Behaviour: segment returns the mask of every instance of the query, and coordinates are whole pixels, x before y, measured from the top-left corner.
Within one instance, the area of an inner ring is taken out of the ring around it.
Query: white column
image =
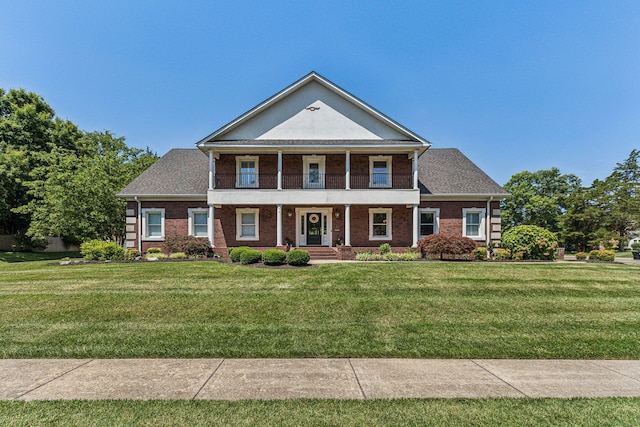
[[[345,175],[345,189],[349,190],[350,188],[350,151],[346,151],[345,162],[346,166]]]
[[[414,203],[413,208],[413,240],[412,247],[417,247],[417,243],[419,238],[419,205]]]
[[[277,164],[277,188],[278,190],[282,190],[282,151],[278,151]]]
[[[214,187],[214,168],[215,162],[212,149],[208,151],[209,157],[209,190],[212,190]]]
[[[418,150],[414,150],[413,165],[413,189],[417,189],[419,188],[418,181],[418,154]]]
[[[282,204],[278,204],[277,207],[277,228],[276,232],[277,236],[276,246],[282,246]]]
[[[344,244],[346,246],[351,246],[350,235],[351,231],[351,227],[350,220],[351,222],[350,211],[350,204],[345,204],[345,214],[344,212],[345,220],[345,234],[344,239],[345,237]]]
[[[214,236],[215,232],[214,227],[215,222],[214,221],[214,205],[210,203],[208,206],[209,211],[208,214],[208,239],[209,237],[211,247],[214,248],[215,246],[214,240]]]

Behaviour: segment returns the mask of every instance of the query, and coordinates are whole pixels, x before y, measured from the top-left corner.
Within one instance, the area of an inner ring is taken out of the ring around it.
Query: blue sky
[[[457,147],[502,185],[516,172],[557,167],[564,173],[575,173],[588,186],[594,178],[603,179],[636,148],[640,148],[640,1],[628,1],[313,1],[62,1],[0,0],[0,88],[24,88],[42,95],[60,117],[71,120],[85,130],[109,130],[136,147],[149,147],[161,155],[173,147],[188,147],[311,71],[316,71],[440,148]]]

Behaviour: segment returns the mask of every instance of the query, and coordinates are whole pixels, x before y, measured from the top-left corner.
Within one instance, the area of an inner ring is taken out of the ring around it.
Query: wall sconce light
[[[340,211],[336,209],[334,213],[334,215],[336,219],[340,218]]]
[[[293,216],[293,213],[291,209],[288,209],[287,212],[287,217],[290,218]]]

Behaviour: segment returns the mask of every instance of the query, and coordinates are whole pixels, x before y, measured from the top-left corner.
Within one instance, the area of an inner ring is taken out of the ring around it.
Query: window
[[[189,235],[200,237],[208,237],[208,209],[198,208],[200,209],[193,208],[188,209],[189,215]]]
[[[439,208],[433,209],[420,209],[420,227],[419,234],[423,237],[431,234],[435,234],[439,233]]]
[[[471,238],[475,240],[483,240],[485,235],[484,229],[484,225],[485,209],[475,208],[468,208],[463,210],[463,236]]]
[[[259,188],[258,157],[254,156],[240,156],[236,158],[236,187],[241,188]]]
[[[259,240],[259,209],[255,209],[237,209],[236,212],[237,227],[236,240]]]
[[[325,156],[318,156],[315,155],[311,156],[303,156],[304,178],[304,184],[303,188],[325,188],[324,182],[325,178]]]
[[[392,187],[392,176],[391,165],[392,161],[390,156],[375,156],[370,158],[370,187]]]
[[[370,240],[392,240],[392,225],[391,221],[392,215],[392,209],[386,209],[379,208],[375,209],[370,209],[369,212],[370,234]]]
[[[164,228],[165,210],[162,208],[149,208],[147,209],[142,209],[142,218],[143,240],[164,240]]]

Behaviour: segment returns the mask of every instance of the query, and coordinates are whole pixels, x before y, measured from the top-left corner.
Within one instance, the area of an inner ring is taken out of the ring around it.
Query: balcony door
[[[325,189],[325,156],[319,156],[313,155],[311,156],[303,156],[303,188],[308,189]]]

